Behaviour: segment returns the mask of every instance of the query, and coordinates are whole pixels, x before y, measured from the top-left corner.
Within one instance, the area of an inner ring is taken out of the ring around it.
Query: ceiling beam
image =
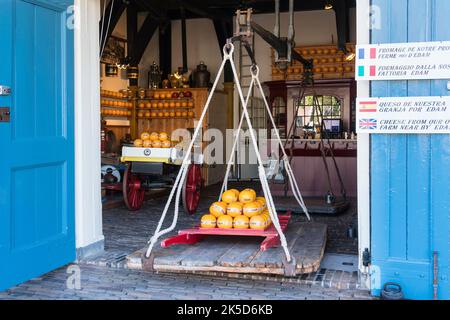
[[[336,16],[336,24],[338,40],[338,48],[342,50],[346,47],[347,42],[349,42],[349,9],[348,4],[346,0],[335,0],[334,3],[333,8],[335,12]]]
[[[171,22],[169,19],[168,21],[161,23],[159,27],[159,47],[160,69],[162,72],[162,79],[168,79],[168,75],[172,72],[172,33]]]
[[[153,18],[158,19],[162,21],[167,20],[168,16],[167,17],[167,12],[168,6],[166,2],[162,2],[166,4],[161,5],[162,1],[146,0],[135,0],[137,5],[141,8],[148,12]]]
[[[223,48],[227,41],[227,39],[233,37],[233,21],[232,17],[228,17],[228,21],[222,20],[213,20],[213,22],[218,42],[219,50],[223,58]],[[225,66],[224,75],[224,82],[233,82],[233,75],[232,70],[228,62]]]
[[[209,8],[205,6],[204,2],[200,2],[193,0],[179,0],[179,1],[183,6],[185,9],[193,13],[205,18],[209,18],[215,20],[226,20],[227,18],[223,11],[213,9],[209,9]]]
[[[153,17],[149,14],[146,18],[141,28],[138,33],[137,38],[137,42],[135,46],[134,53],[134,62],[138,64],[141,60],[143,55],[159,25],[159,21]]]
[[[128,6],[127,11],[127,39],[128,47],[127,45],[128,56],[130,59],[130,65],[134,67],[137,66],[136,55],[136,50],[138,42],[137,36],[138,34],[138,30],[137,11],[136,7],[133,3]],[[138,84],[137,79],[129,79],[129,86],[137,86]]]

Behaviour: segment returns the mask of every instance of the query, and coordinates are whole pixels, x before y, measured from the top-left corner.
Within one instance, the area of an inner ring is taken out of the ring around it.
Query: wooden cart
[[[142,207],[145,199],[145,192],[151,189],[172,188],[182,163],[184,155],[183,149],[173,148],[142,148],[130,147],[124,146],[122,152],[121,162],[126,163],[122,186],[124,201],[129,210],[136,211]],[[198,206],[200,199],[200,194],[203,183],[201,166],[203,162],[203,155],[194,155],[185,180],[183,185],[182,196],[183,207],[188,214],[194,214]]]

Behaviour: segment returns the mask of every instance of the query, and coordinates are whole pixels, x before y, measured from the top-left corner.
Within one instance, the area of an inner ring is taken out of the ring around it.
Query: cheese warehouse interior
[[[88,259],[166,272],[215,272],[223,274],[252,274],[265,273],[275,276],[299,277],[325,268],[356,272],[363,261],[359,259],[357,207],[357,161],[355,55],[356,29],[356,1],[234,1],[165,1],[137,0],[129,2],[106,0],[101,5],[100,39],[101,73],[101,172],[105,252]],[[187,255],[183,250],[202,251],[201,260],[197,254]]]

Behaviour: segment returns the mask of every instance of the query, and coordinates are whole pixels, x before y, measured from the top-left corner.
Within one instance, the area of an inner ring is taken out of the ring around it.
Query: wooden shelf
[[[196,118],[194,117],[140,117],[137,119],[142,120],[191,120]]]

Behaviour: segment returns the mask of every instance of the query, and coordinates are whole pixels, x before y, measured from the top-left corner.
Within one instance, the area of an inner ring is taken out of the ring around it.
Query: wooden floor
[[[314,197],[305,198],[305,204],[310,214],[314,213],[332,215],[337,215],[346,211],[350,206],[350,202],[346,200],[338,199],[332,204],[327,204],[324,197],[320,198]],[[286,197],[282,196],[277,196],[273,198],[278,211],[291,211],[297,213],[302,214],[302,211],[295,198],[291,196]]]
[[[166,248],[157,247],[154,251],[155,256],[153,268],[157,271],[164,272],[216,272],[249,273],[284,275],[284,269],[283,262],[284,252],[281,247],[268,249],[265,253],[260,251],[260,245],[264,238],[250,237],[208,236],[195,245],[179,245]],[[326,224],[292,221],[285,232],[291,255],[295,257],[297,275],[314,272],[318,270],[325,251],[327,232]],[[132,269],[142,269],[142,255],[144,248],[127,257],[127,266]]]

